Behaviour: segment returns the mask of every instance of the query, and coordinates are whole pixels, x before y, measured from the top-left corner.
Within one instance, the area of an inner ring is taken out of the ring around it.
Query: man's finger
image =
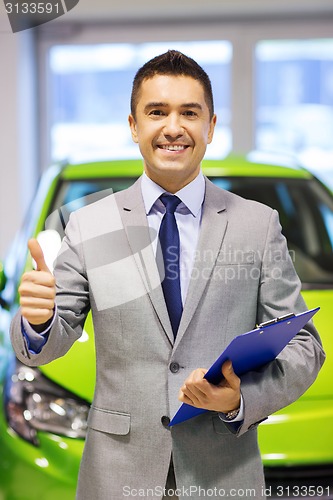
[[[50,272],[49,268],[47,267],[42,249],[39,243],[36,239],[33,238],[28,241],[28,246],[31,256],[34,260],[36,262],[37,270],[37,271],[41,271]]]

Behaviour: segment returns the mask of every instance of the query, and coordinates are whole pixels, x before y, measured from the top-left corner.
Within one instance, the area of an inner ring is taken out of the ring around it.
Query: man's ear
[[[135,119],[131,113],[128,118],[128,121],[131,131],[132,138],[135,143],[138,143],[138,139],[136,122]]]
[[[209,145],[212,141],[214,133],[216,123],[217,119],[217,116],[214,114],[210,122],[210,126],[208,134],[208,143]]]

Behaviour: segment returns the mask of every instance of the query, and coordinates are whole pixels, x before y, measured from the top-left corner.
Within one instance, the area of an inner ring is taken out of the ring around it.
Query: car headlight
[[[5,412],[9,426],[23,438],[37,446],[38,444],[37,431],[40,430],[74,438],[85,438],[86,434],[88,413],[90,405],[86,402],[45,377],[38,369],[25,366],[15,359],[9,368],[6,380],[4,394]]]

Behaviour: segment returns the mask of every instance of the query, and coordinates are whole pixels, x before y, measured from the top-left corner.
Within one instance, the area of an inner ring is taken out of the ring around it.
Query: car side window
[[[333,202],[323,186],[314,179],[276,178],[265,178],[249,177],[245,178],[211,179],[217,184],[245,198],[255,200],[270,206],[278,211],[283,233],[287,240],[291,257],[302,282],[312,284],[333,284]]]

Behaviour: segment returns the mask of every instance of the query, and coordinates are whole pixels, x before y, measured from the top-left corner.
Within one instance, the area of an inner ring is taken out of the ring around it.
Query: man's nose
[[[164,129],[164,134],[167,136],[176,137],[180,136],[184,133],[181,120],[181,116],[175,113],[170,113],[166,118]]]

